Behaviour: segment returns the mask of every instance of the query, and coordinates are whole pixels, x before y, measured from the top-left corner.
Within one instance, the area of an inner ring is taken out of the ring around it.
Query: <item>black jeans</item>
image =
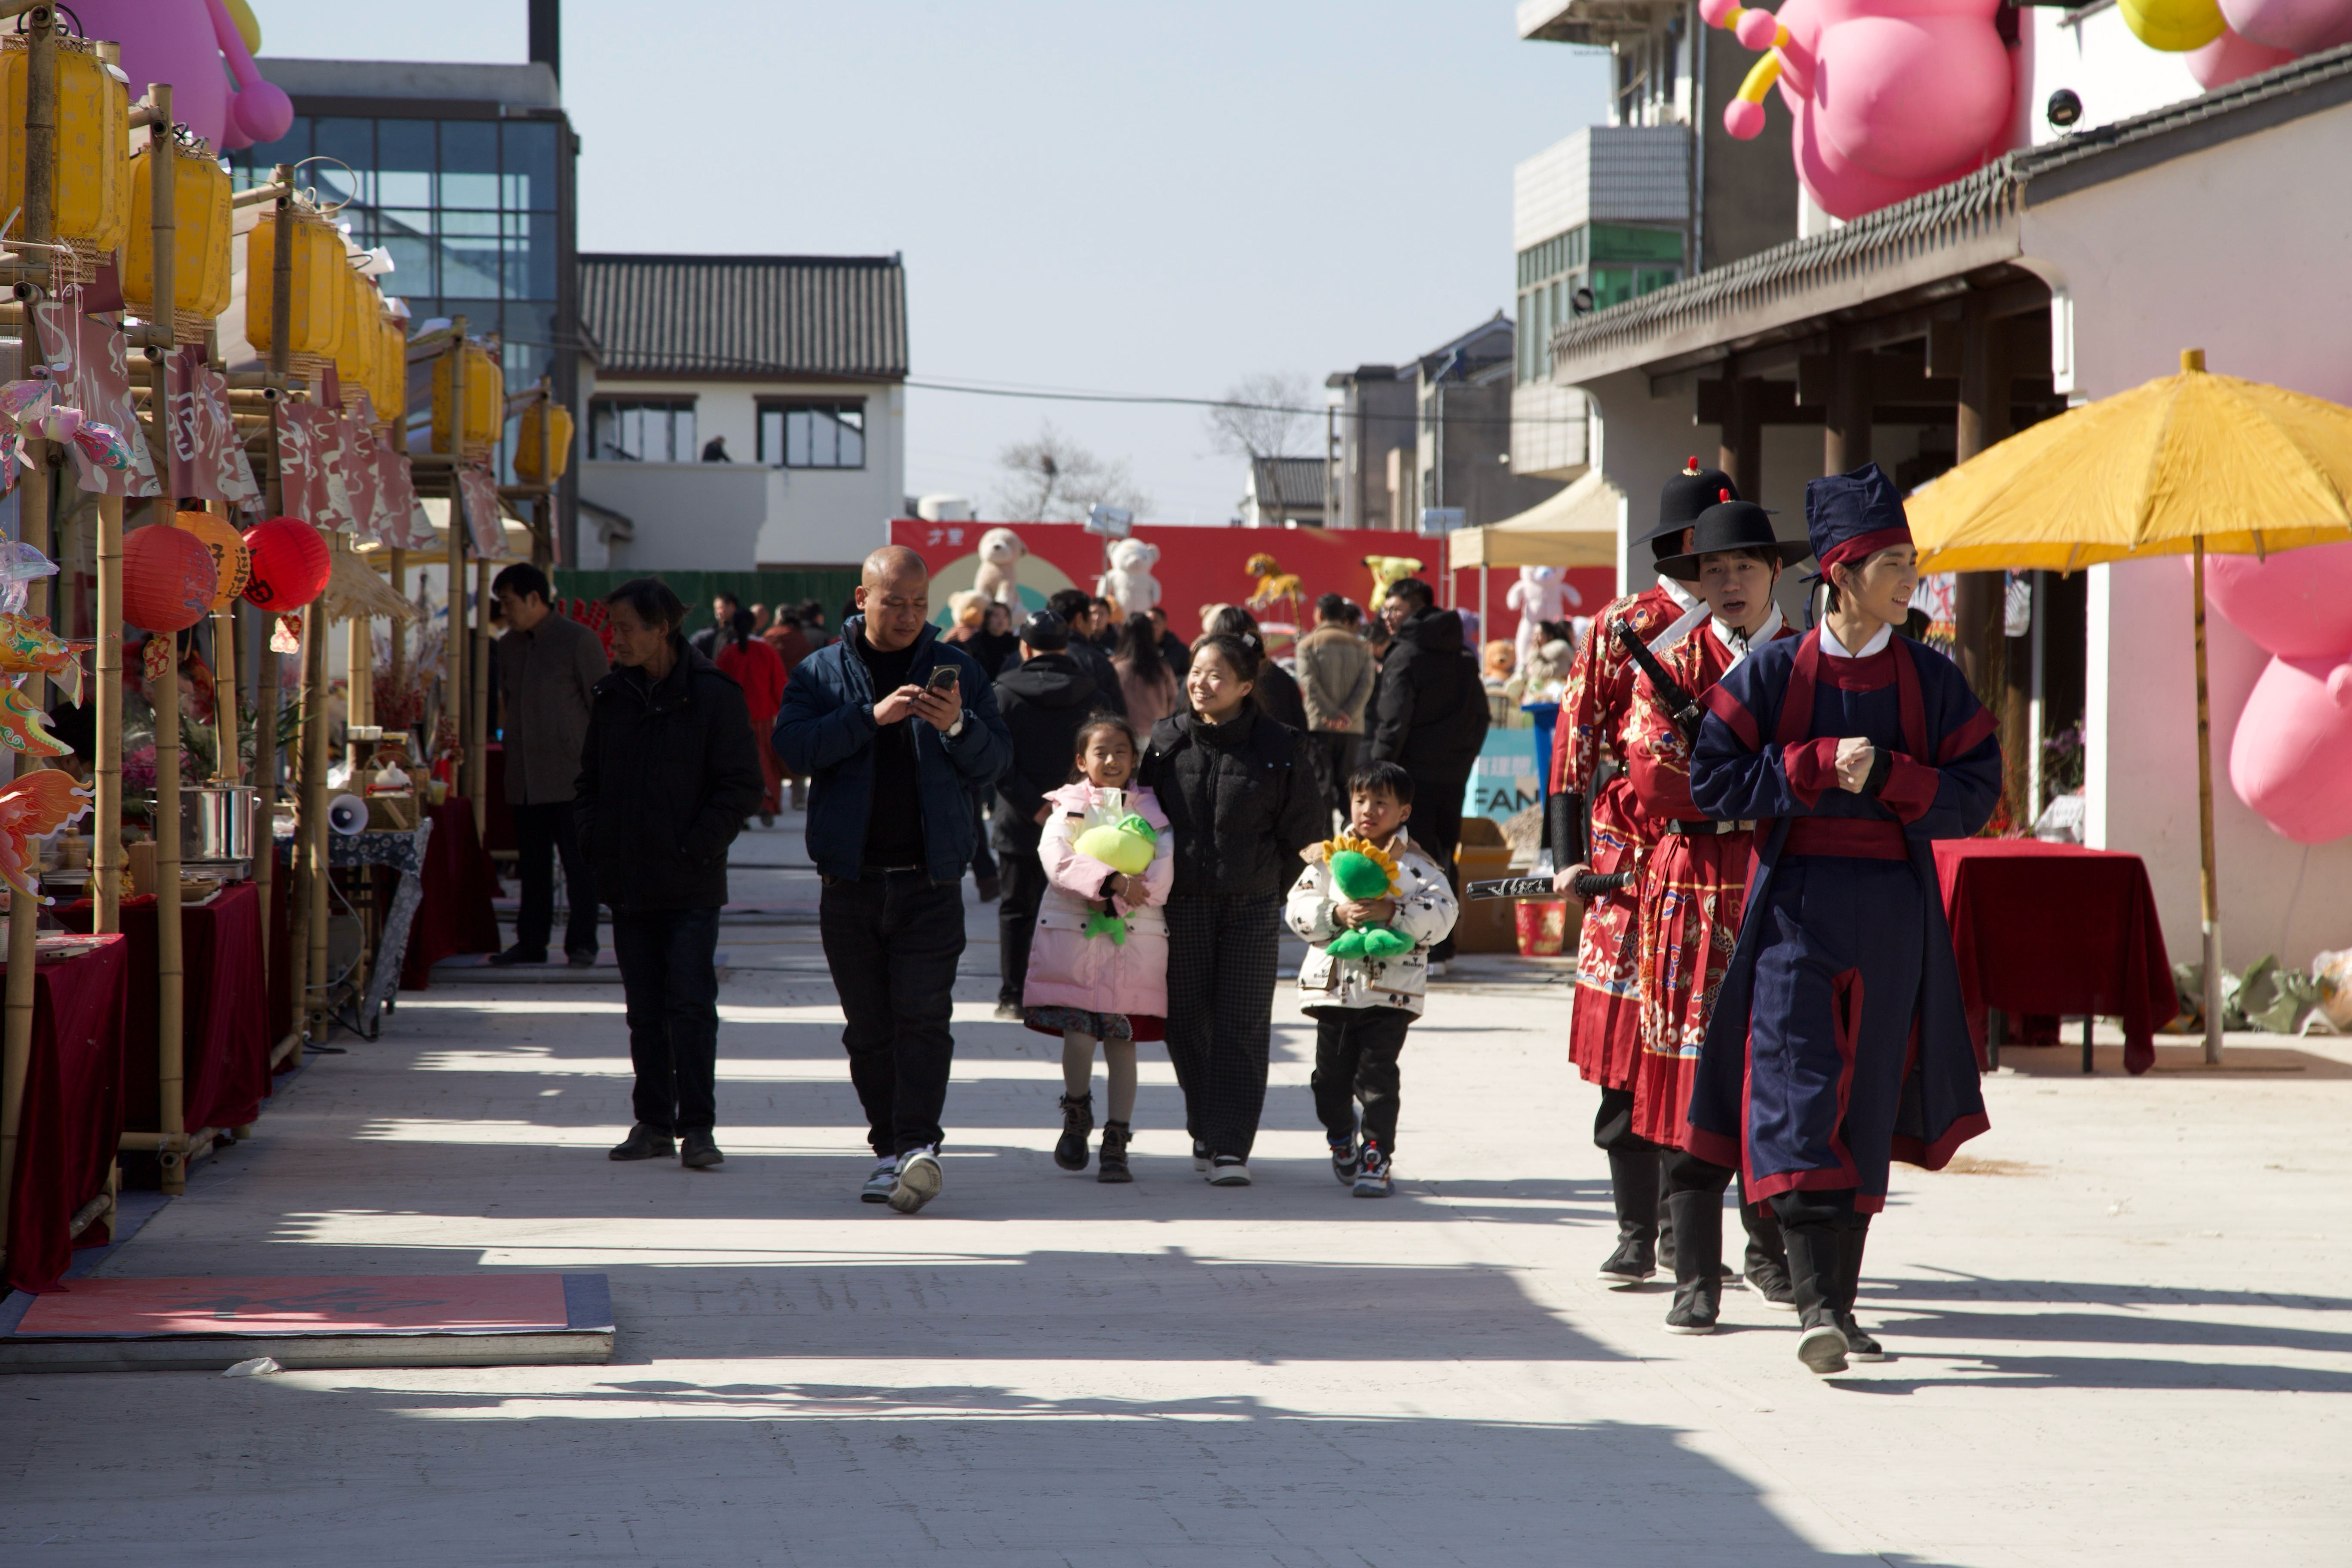
[[[1393,1154],[1400,1100],[1401,1075],[1398,1058],[1414,1015],[1400,1008],[1375,1006],[1363,1008],[1327,1008],[1317,1013],[1316,1064],[1311,1080],[1316,1110],[1331,1142],[1351,1140],[1359,1128],[1355,1102],[1361,1100],[1361,1130],[1366,1139]]]
[[[635,1121],[667,1132],[709,1131],[715,1125],[715,1074],[718,983],[715,962],[719,910],[716,906],[688,910],[614,910],[613,942],[622,975],[635,1082],[633,1099]]]
[[[1355,767],[1362,739],[1357,731],[1315,731],[1308,737],[1308,752],[1329,803],[1344,820],[1351,806],[1347,782]]]
[[[1036,842],[1024,848],[1001,847],[1002,895],[998,907],[1001,971],[1000,1001],[1019,1005],[1023,999],[1027,965],[1043,895],[1048,885]]]
[[[826,878],[820,898],[820,931],[827,963],[846,1017],[843,1039],[849,1057],[852,1079],[869,1125],[869,1142],[877,1155],[885,1157],[942,1142],[940,1118],[952,1060],[952,987],[966,939],[961,882],[935,883],[921,870],[888,873],[870,871],[858,880]]]
[[[1437,777],[1416,773],[1412,775],[1414,791],[1410,833],[1412,841],[1439,864],[1451,888],[1459,895],[1459,880],[1454,858],[1460,840],[1463,805],[1469,775]],[[1456,952],[1452,932],[1433,947],[1429,956],[1433,962],[1451,962]]]
[[[992,851],[988,821],[984,815],[982,795],[977,792],[971,792],[971,812],[974,833],[974,851],[970,866],[975,879],[990,879],[999,876],[998,866]]]
[[[552,925],[554,863],[560,856],[566,884],[569,910],[564,942],[565,952],[594,955],[598,948],[596,899],[588,860],[579,847],[572,802],[509,805],[518,847],[518,872],[520,888],[515,944],[528,954],[546,954]]]

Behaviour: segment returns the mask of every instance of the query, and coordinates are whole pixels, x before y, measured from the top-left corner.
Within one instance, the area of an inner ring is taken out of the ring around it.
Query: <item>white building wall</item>
[[[2203,347],[2210,369],[2352,404],[2352,314],[2343,304],[2344,256],[2352,253],[2352,203],[2312,199],[2314,178],[2352,163],[2352,105],[2316,113],[2026,209],[2023,232],[2025,260],[2071,300],[2073,373],[2081,397],[2095,400],[2177,371],[2181,348]],[[2093,569],[2089,585],[2087,837],[2094,845],[2137,852],[2147,861],[2170,953],[2189,961],[2199,956],[2197,784],[2189,578],[2185,558]],[[2227,964],[2237,969],[2266,952],[2300,965],[2317,949],[2352,943],[2352,839],[2305,848],[2273,833],[2229,788],[2227,762],[2238,715],[2267,657],[2242,633],[2215,614],[2208,619],[2221,909]]]

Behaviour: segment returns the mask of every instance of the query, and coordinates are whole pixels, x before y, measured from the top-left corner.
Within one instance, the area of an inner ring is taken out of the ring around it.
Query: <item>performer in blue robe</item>
[[[1898,491],[1875,465],[1808,485],[1809,538],[1832,592],[1823,623],[1807,635],[1759,647],[1703,697],[1707,710],[1690,763],[1693,801],[1717,820],[1756,820],[1757,861],[1738,941],[1705,1039],[1689,1109],[1694,1153],[1742,1172],[1749,1201],[1770,1200],[1782,1224],[1801,1326],[1799,1357],[1816,1373],[1843,1371],[1849,1352],[1877,1360],[1879,1350],[1852,1317],[1869,1216],[1884,1206],[1891,1158],[1937,1169],[1987,1123],[1932,852],[1933,839],[1971,837],[1987,822],[2000,795],[2003,770],[1994,724],[1949,659],[1895,633],[1916,582],[1916,556]]]

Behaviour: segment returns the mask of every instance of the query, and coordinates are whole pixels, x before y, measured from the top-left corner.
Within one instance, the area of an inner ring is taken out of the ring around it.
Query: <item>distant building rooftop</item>
[[[554,69],[545,63],[498,64],[318,59],[266,58],[256,61],[264,78],[298,100],[420,100],[445,102],[496,103],[520,109],[559,109],[562,100]]]
[[[581,324],[595,345],[599,374],[751,379],[903,378],[908,370],[905,271],[899,256],[874,257],[650,255],[596,253],[579,257]]]

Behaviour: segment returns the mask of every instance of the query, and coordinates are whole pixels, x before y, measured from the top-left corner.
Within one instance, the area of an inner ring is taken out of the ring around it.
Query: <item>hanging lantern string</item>
[[[306,186],[299,188],[298,195],[308,201],[323,216],[335,216],[357,197],[361,178],[351,165],[340,159],[328,154],[314,154],[299,161],[292,166],[297,174],[305,166],[311,163],[331,163],[341,168],[351,176],[352,195],[330,205],[320,200],[316,186]]]

